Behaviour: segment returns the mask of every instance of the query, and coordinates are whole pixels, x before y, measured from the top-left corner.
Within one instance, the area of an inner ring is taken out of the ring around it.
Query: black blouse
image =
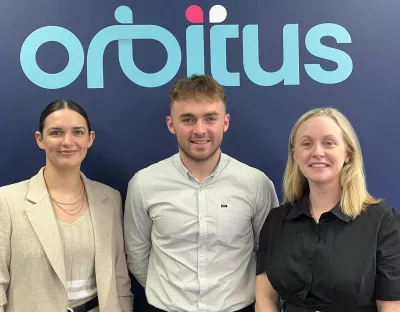
[[[333,309],[337,311],[352,311],[365,307],[376,311],[376,300],[391,301],[400,300],[400,214],[394,209],[382,203],[372,205],[354,220],[342,213],[338,204],[328,212],[322,214],[318,225],[312,218],[308,207],[309,193],[293,205],[287,203],[271,211],[260,234],[260,246],[257,258],[257,274],[266,273],[271,284],[283,299],[295,304],[316,310]]]

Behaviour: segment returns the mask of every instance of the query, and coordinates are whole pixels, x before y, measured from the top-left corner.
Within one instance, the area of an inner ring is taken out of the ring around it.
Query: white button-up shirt
[[[255,254],[258,248],[259,234],[267,215],[272,208],[279,205],[273,184],[264,173],[221,153],[221,157],[217,167],[211,175],[201,183],[185,168],[178,154],[140,171],[129,181],[125,210],[125,239],[128,267],[135,277],[146,289],[146,296],[149,304],[166,311],[188,311],[205,312],[236,311],[254,302],[254,287],[256,271]]]

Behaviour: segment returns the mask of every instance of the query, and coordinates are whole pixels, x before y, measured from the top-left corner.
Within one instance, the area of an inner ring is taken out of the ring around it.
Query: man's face
[[[219,151],[222,141],[224,132],[226,132],[229,126],[230,115],[226,113],[224,103],[220,100],[203,99],[199,100],[191,99],[175,101],[172,105],[170,116],[167,117],[167,125],[171,133],[176,135],[179,148],[186,158],[199,162],[203,162],[209,159]]]

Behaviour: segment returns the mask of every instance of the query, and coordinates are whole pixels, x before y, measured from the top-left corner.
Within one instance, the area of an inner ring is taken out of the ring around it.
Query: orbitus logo
[[[182,64],[182,45],[186,44],[186,63],[187,75],[205,73],[205,53],[210,52],[210,68],[212,76],[225,86],[240,86],[240,76],[244,74],[255,84],[262,86],[273,86],[283,81],[284,85],[300,85],[299,24],[286,24],[283,28],[283,63],[280,69],[274,72],[268,72],[261,67],[259,59],[259,41],[268,36],[259,36],[259,26],[255,24],[243,26],[240,37],[239,25],[223,24],[227,16],[227,10],[221,5],[214,5],[209,12],[209,22],[214,25],[210,28],[210,38],[209,51],[206,52],[204,34],[204,12],[199,6],[191,5],[186,9],[186,19],[193,24],[186,28],[186,43],[179,42],[171,32],[161,26],[153,25],[133,25],[133,14],[129,7],[121,6],[116,9],[114,16],[119,25],[115,25],[104,28],[95,35],[88,48],[86,60],[88,88],[104,88],[103,58],[105,49],[110,42],[118,40],[118,59],[123,72],[133,83],[143,87],[153,88],[166,84],[174,78]],[[45,26],[34,31],[27,37],[22,46],[20,56],[21,67],[29,80],[40,87],[50,89],[63,88],[74,82],[81,73],[85,62],[85,53],[79,38],[68,30],[58,26]],[[351,43],[351,36],[344,27],[333,23],[324,23],[312,27],[305,36],[305,46],[309,53],[319,58],[337,63],[337,69],[330,71],[325,70],[318,64],[304,64],[304,68],[309,77],[318,83],[331,84],[343,82],[352,74],[353,64],[351,57],[344,51],[321,44],[322,37],[333,37],[337,43]],[[138,68],[133,58],[133,41],[138,39],[155,40],[163,45],[167,53],[167,59],[163,68],[156,73],[147,73]],[[69,62],[63,70],[57,73],[47,73],[40,68],[36,61],[36,53],[40,46],[51,41],[57,42],[65,47],[69,55]],[[229,72],[227,68],[227,39],[242,40],[243,56],[243,72]]]

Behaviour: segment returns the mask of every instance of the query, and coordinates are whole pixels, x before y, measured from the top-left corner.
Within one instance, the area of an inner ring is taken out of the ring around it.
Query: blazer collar
[[[112,268],[113,250],[115,250],[116,246],[112,244],[113,231],[114,214],[115,207],[111,207],[121,203],[114,202],[102,191],[104,187],[96,187],[97,183],[86,178],[84,174],[80,173],[84,182],[87,194],[91,215],[94,232],[95,242],[95,267],[97,294],[98,292],[100,310],[104,310],[106,306],[111,284],[111,279],[113,275]]]
[[[41,201],[49,196],[48,192],[43,175],[45,167],[42,167],[37,174],[30,179],[29,187],[27,192],[26,199],[33,203],[37,203]],[[108,197],[105,193],[100,190],[96,188],[92,188],[90,184],[91,181],[81,172],[80,174],[82,179],[84,183],[87,194],[92,200],[92,202],[102,202]],[[91,202],[89,199],[89,205]]]
[[[60,233],[56,217],[55,217],[48,193],[43,174],[44,167],[37,174],[30,179],[28,190],[26,197],[27,201],[26,205],[25,212],[41,244],[52,267],[66,289],[66,280],[64,255]],[[97,276],[98,285],[98,294],[103,293],[102,297],[106,297],[111,281],[112,272],[108,261],[111,261],[111,252],[112,248],[111,243],[110,234],[113,228],[113,209],[107,203],[109,197],[104,193],[100,187],[96,187],[96,182],[91,181],[81,172],[81,176],[85,186],[89,204],[93,226],[95,239],[95,259],[96,275],[101,271],[101,277]]]
[[[27,201],[26,205],[25,212],[39,240],[50,263],[66,290],[66,281],[64,256],[60,234],[56,218],[53,211],[43,175],[43,168],[34,176],[30,180],[28,191],[26,197]]]
[[[28,191],[26,197],[27,200],[32,202],[33,203],[37,203],[48,197],[48,193],[45,182],[43,174],[44,170],[44,167],[39,170],[39,171],[36,175],[31,178],[30,181]]]

